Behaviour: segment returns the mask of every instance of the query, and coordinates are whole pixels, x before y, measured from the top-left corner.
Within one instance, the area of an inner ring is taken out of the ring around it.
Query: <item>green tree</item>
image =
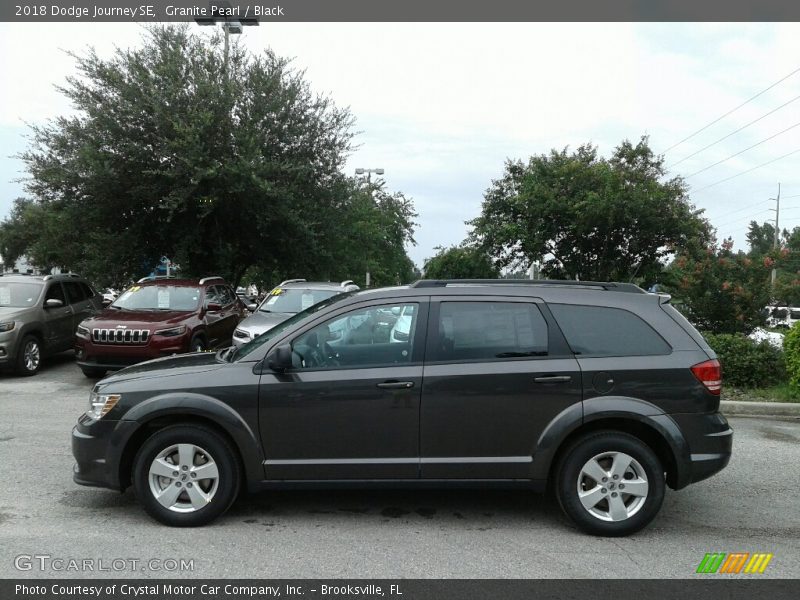
[[[709,224],[689,201],[685,183],[678,177],[667,180],[662,157],[655,156],[648,145],[647,138],[642,138],[636,145],[626,140],[615,149],[610,159],[597,157],[597,148],[588,143],[573,152],[552,150],[550,154],[531,157],[528,162],[508,161],[503,176],[493,182],[485,194],[481,215],[469,223],[473,226],[472,239],[486,249],[501,267],[527,267],[533,259],[542,259],[542,273],[553,278],[612,280],[653,280],[662,269],[663,261],[672,254],[689,249],[697,250],[707,245],[711,237]]]
[[[487,253],[479,247],[462,245],[447,248],[437,247],[438,252],[432,257],[426,260],[424,267],[424,274],[426,278],[437,279],[477,279],[486,278],[491,279],[500,277],[500,270],[496,267]]]
[[[101,58],[93,51],[76,58],[78,72],[60,89],[76,109],[75,113],[33,128],[32,145],[21,155],[31,176],[26,187],[34,200],[22,204],[0,228],[0,250],[8,254],[28,252],[35,263],[67,266],[95,278],[96,282],[128,280],[148,272],[157,258],[166,253],[189,275],[221,274],[236,284],[249,268],[294,276],[355,278],[359,271],[348,271],[351,255],[364,255],[362,248],[345,244],[351,222],[369,221],[358,241],[371,244],[370,257],[380,278],[392,279],[411,263],[396,236],[411,241],[413,205],[401,195],[382,193],[367,207],[356,182],[341,173],[351,147],[353,118],[347,109],[337,108],[329,97],[315,94],[301,72],[270,51],[254,57],[238,45],[232,45],[226,71],[221,35],[197,35],[184,25],[151,28],[140,49],[118,50],[110,59]]]
[[[748,333],[764,322],[763,308],[769,304],[771,296],[769,279],[772,266],[777,262],[770,256],[755,259],[742,252],[733,253],[733,240],[727,239],[719,245],[711,244],[701,256],[681,254],[669,266],[665,274],[668,290],[679,300],[684,311],[693,324],[702,330],[719,334]]]

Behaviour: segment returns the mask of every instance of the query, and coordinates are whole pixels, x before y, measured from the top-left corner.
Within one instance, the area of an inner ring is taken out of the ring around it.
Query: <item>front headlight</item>
[[[90,407],[86,414],[95,419],[100,419],[104,416],[118,403],[121,398],[121,394],[98,394],[93,391],[90,397]]]
[[[82,325],[78,325],[76,332],[79,335],[87,337],[89,336],[90,330],[86,327]]]
[[[160,335],[166,337],[173,337],[183,335],[187,330],[186,324],[181,326],[165,329],[155,331],[155,335]]]
[[[0,322],[0,332],[6,332],[11,331],[15,328],[15,324],[14,320],[9,322]]]

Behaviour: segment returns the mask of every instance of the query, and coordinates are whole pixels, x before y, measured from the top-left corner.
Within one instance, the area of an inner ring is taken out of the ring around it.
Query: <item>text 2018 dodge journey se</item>
[[[538,490],[553,489],[563,510],[584,532],[613,536],[633,533],[648,524],[659,511],[667,485],[677,490],[724,469],[731,455],[732,432],[719,410],[721,367],[705,341],[663,296],[649,294],[630,284],[577,282],[445,281],[423,280],[409,286],[341,294],[306,309],[238,349],[160,359],[130,367],[95,384],[88,409],[72,432],[75,482],[123,490],[132,484],[149,514],[166,524],[184,526],[206,524],[226,511],[244,485],[251,490],[335,484],[385,486],[516,485]]]

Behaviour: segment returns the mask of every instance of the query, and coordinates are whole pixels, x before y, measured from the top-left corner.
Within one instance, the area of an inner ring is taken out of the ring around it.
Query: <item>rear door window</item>
[[[629,311],[615,308],[579,305],[549,304],[549,307],[574,353],[579,356],[590,356],[594,357],[611,356],[665,355],[671,353],[672,349],[658,333],[640,317]]]
[[[538,307],[532,303],[500,302],[441,302],[438,321],[431,332],[434,341],[429,351],[430,361],[492,360],[544,356],[548,355],[548,329],[547,324]]]

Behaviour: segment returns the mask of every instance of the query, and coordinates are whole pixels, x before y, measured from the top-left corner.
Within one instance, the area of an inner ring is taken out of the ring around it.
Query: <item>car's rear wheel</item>
[[[157,432],[146,441],[138,452],[134,462],[134,487],[137,495],[150,515],[162,523],[173,526],[197,526],[209,523],[225,512],[236,498],[240,484],[240,468],[235,452],[227,440],[209,428],[194,425],[170,426]]]
[[[28,335],[23,338],[19,348],[19,354],[17,360],[17,371],[20,375],[27,376],[35,375],[41,367],[42,353],[41,345],[39,339],[33,335]]]
[[[582,530],[593,535],[608,536],[624,536],[638,531],[651,522],[658,512],[663,501],[665,490],[664,470],[655,452],[636,437],[620,432],[597,432],[576,440],[563,455],[557,467],[556,478],[556,494],[559,502],[566,515]]]

